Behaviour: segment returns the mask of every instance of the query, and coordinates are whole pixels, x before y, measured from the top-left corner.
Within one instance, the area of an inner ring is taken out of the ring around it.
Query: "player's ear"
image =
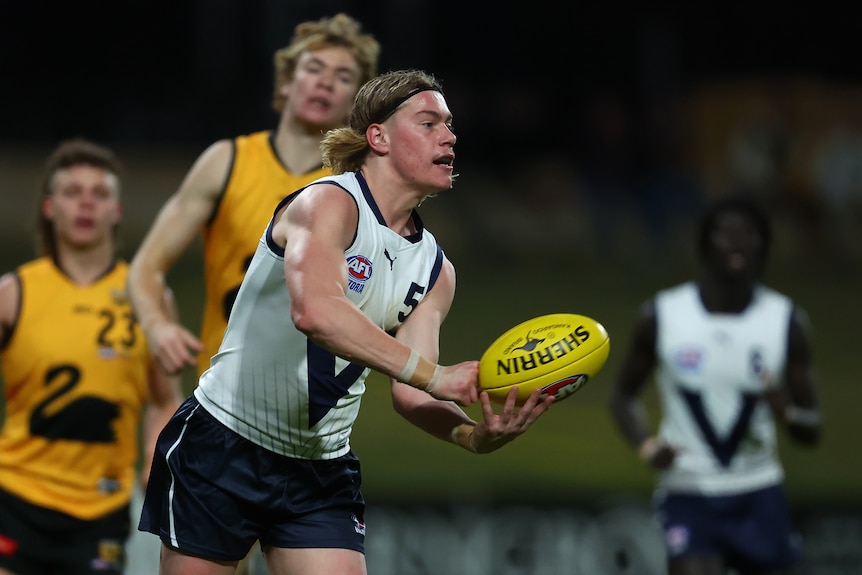
[[[53,197],[49,194],[42,198],[40,207],[41,211],[43,217],[48,220],[52,220],[53,218],[54,205],[53,204]]]
[[[290,95],[290,86],[291,82],[290,79],[285,79],[280,85],[278,89],[279,95],[286,99],[288,99]]]
[[[366,131],[366,138],[371,148],[376,152],[382,154],[388,153],[389,144],[388,139],[388,134],[383,124],[374,123],[369,125]]]

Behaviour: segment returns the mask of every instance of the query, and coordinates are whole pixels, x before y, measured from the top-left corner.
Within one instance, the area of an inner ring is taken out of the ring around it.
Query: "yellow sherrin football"
[[[494,402],[503,403],[512,386],[518,386],[518,405],[522,404],[536,387],[541,388],[544,394],[555,395],[555,402],[568,397],[582,387],[600,371],[606,362],[611,347],[608,333],[602,324],[587,316],[569,313],[556,313],[536,317],[523,322],[505,332],[490,345],[479,360],[479,387],[487,391]]]

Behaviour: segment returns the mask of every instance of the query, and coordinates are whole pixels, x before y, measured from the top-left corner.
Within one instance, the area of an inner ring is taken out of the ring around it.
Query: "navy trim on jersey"
[[[361,171],[356,171],[355,174],[361,190],[366,201],[373,212],[379,224],[384,226],[388,226],[373,196]],[[414,209],[411,213],[411,218],[417,231],[407,236],[402,236],[411,243],[417,243],[422,239],[424,227],[424,223],[418,212]]]
[[[266,242],[269,249],[279,257],[284,258],[284,248],[276,243],[273,238],[272,232],[274,223],[274,219],[271,219],[267,227],[265,235]]]
[[[430,275],[428,288],[426,289],[429,291],[433,288],[436,282],[439,277],[443,262],[444,258],[442,247],[438,243],[437,248],[437,253],[435,263]]]
[[[387,223],[382,215],[376,202],[364,177],[364,174],[360,171],[356,171],[355,174],[361,190],[367,203],[375,215],[377,220],[380,225],[387,226]]]
[[[274,241],[272,234],[276,214],[305,188],[301,188],[282,199],[277,205],[266,229],[265,238],[268,248],[279,257],[284,257],[284,249]]]
[[[410,243],[416,243],[420,242],[423,236],[424,227],[424,223],[420,216],[418,212],[414,209],[411,214],[412,220],[417,231],[405,237]]]
[[[279,202],[274,210],[272,215],[271,220],[273,220],[280,210],[303,190],[306,188],[304,187],[291,193],[285,197],[281,200]]]

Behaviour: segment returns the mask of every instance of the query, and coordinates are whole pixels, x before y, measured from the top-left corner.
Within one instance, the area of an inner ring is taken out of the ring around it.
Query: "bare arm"
[[[645,409],[640,396],[647,383],[651,381],[656,364],[657,320],[653,301],[648,301],[642,306],[640,315],[635,323],[628,350],[622,361],[619,373],[614,384],[611,401],[611,412],[620,430],[630,445],[637,449],[639,457],[657,468],[665,468],[671,464],[676,453],[672,447],[660,443],[652,434]]]
[[[814,445],[819,442],[822,426],[821,418],[815,384],[815,374],[808,319],[802,310],[796,309],[792,315],[788,337],[787,360],[783,385],[767,390],[765,396],[778,420],[785,423],[791,438],[801,443]]]
[[[148,374],[149,401],[145,408],[143,416],[143,443],[141,479],[142,490],[145,491],[148,480],[156,443],[160,432],[181,404],[183,399],[180,375],[168,373],[157,361],[151,361]],[[164,293],[163,304],[166,316],[175,321],[178,314],[172,292],[167,288]]]
[[[201,341],[166,313],[162,300],[166,285],[166,274],[201,232],[212,214],[225,183],[233,153],[232,143],[227,139],[212,144],[195,162],[176,193],[172,195],[160,211],[131,262],[128,279],[129,293],[135,313],[148,338],[153,354],[166,370],[172,373],[196,364],[195,355],[203,349]]]
[[[0,349],[4,349],[16,325],[20,304],[20,284],[15,273],[10,272],[0,277]]]
[[[392,377],[398,377],[405,368],[413,350],[375,325],[347,296],[347,272],[344,251],[351,242],[356,229],[358,214],[354,199],[334,185],[320,184],[306,189],[279,215],[273,230],[274,241],[285,246],[285,276],[291,299],[291,317],[298,329],[324,348],[355,363],[369,367]],[[477,400],[477,364],[469,363],[442,367],[433,390],[434,395],[442,399],[451,399],[463,405],[469,405]]]

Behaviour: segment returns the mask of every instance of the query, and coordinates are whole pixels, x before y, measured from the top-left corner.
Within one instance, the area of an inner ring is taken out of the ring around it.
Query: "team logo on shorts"
[[[677,555],[686,551],[689,545],[690,534],[688,528],[685,526],[678,525],[667,528],[665,534],[666,542],[670,555]]]
[[[98,556],[94,558],[90,562],[90,567],[95,571],[121,571],[126,562],[125,552],[122,542],[115,540],[102,540],[98,542]]]
[[[0,535],[0,555],[11,556],[15,554],[18,548],[18,543],[16,540],[1,534]]]
[[[359,534],[364,536],[366,533],[366,527],[364,522],[360,521],[358,517],[353,513],[352,518],[354,525],[355,532]]]
[[[360,294],[363,292],[366,282],[371,278],[373,270],[372,262],[367,257],[360,255],[355,255],[347,259],[348,279],[348,287],[350,290]]]

